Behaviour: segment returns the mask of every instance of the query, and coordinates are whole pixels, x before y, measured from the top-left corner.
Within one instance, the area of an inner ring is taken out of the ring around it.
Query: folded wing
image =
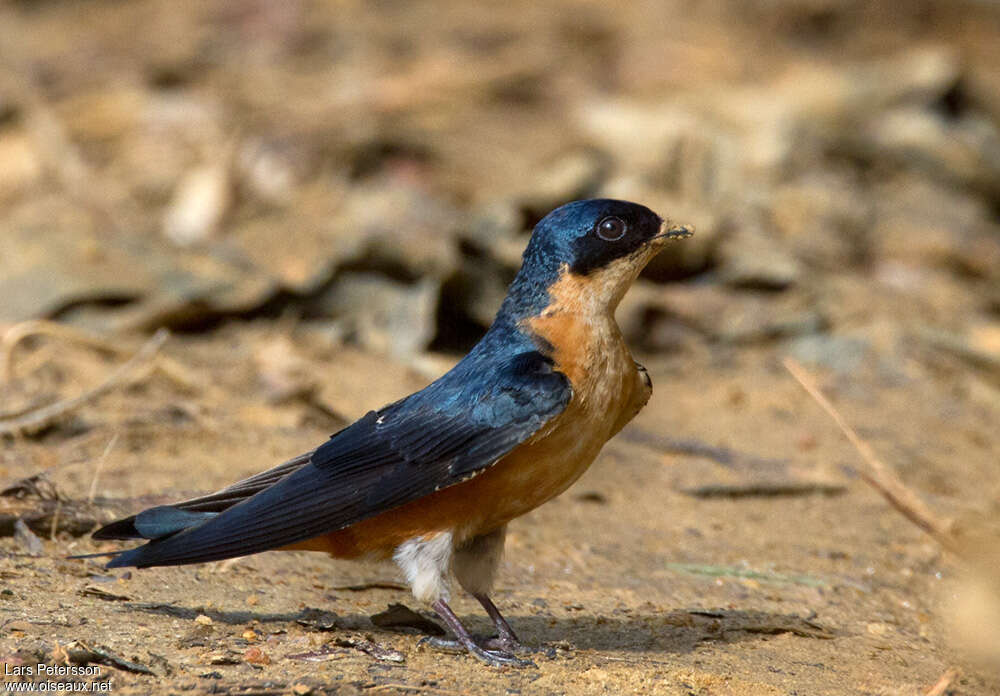
[[[479,474],[541,429],[565,408],[573,392],[566,377],[553,369],[551,361],[536,350],[519,354],[483,374],[475,374],[476,364],[464,371],[454,371],[420,392],[368,415],[341,431],[311,453],[209,496],[150,510],[97,531],[97,538],[160,535],[145,546],[123,552],[109,562],[108,567],[172,565],[218,560],[281,547],[340,529]]]

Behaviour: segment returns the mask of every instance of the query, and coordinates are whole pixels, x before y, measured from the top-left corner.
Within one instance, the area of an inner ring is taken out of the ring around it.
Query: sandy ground
[[[60,535],[35,559],[10,538],[4,541],[3,651],[50,663],[57,646],[79,641],[148,667],[155,677],[102,667],[117,693],[288,693],[300,683],[328,693],[443,693],[912,694],[931,686],[951,666],[963,669],[950,694],[994,694],[1000,684],[966,662],[947,619],[962,576],[940,549],[847,470],[857,462],[853,449],[767,350],[701,359],[649,359],[655,390],[651,404],[568,493],[513,524],[496,598],[526,642],[539,648],[535,668],[499,671],[419,645],[420,635],[376,628],[368,618],[397,602],[418,610],[391,566],[331,561],[310,553],[276,553],[204,566],[107,573],[98,562],[63,560],[63,554],[93,551],[93,542]],[[120,424],[66,440],[60,447],[73,462],[50,477],[68,497],[85,497],[110,434],[120,436],[101,467],[98,489],[126,496],[212,489],[315,444],[327,433],[307,404],[263,407],[237,392],[215,403],[155,375],[118,396],[106,397],[97,413],[120,414]],[[886,457],[912,463],[912,480],[935,501],[982,500],[984,479],[995,462],[994,412],[957,390],[955,381],[922,372],[886,374],[875,355],[853,374],[822,380],[846,414]],[[218,338],[180,338],[166,352],[187,364],[200,383],[223,386],[250,361],[246,346],[275,339],[271,328],[228,326]],[[5,476],[31,475],[51,448],[43,439],[5,447]],[[820,488],[812,494],[694,497],[698,487],[765,488],[784,484]],[[729,448],[730,461],[671,453],[670,443],[682,448],[698,442]],[[459,595],[455,609],[475,627],[488,628],[475,603]],[[359,648],[366,640],[393,652],[381,661]],[[319,663],[293,657],[325,647],[331,652]]]

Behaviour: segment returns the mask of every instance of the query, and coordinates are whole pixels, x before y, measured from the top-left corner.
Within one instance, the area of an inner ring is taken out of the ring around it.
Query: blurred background
[[[4,251],[0,265],[0,322],[46,316],[99,329],[200,328],[221,318],[286,310],[338,325],[353,342],[406,358],[428,349],[461,352],[489,324],[532,225],[554,206],[580,197],[611,196],[642,201],[667,218],[697,225],[698,237],[662,256],[646,274],[650,284],[692,279],[705,297],[690,309],[666,294],[643,301],[645,313],[627,328],[631,339],[651,350],[672,350],[691,342],[818,334],[874,319],[884,301],[900,298],[893,319],[959,329],[996,321],[1000,265],[996,228],[1000,183],[1000,12],[993,2],[774,0],[763,2],[511,3],[499,9],[474,3],[336,2],[5,2],[0,30],[0,198]]]
[[[524,565],[591,568],[596,612],[608,577],[618,581],[625,566],[650,583],[635,595],[674,608],[695,602],[816,616],[861,642],[834,641],[852,679],[876,693],[931,684],[947,668],[974,659],[952,641],[963,634],[996,661],[997,592],[937,589],[950,561],[853,477],[854,452],[781,367],[784,356],[805,364],[897,472],[940,512],[986,539],[1000,507],[1000,4],[989,0],[717,0],[410,3],[406,1],[8,0],[0,4],[0,332],[0,476],[15,481],[49,469],[64,499],[121,500],[213,489],[307,449],[350,420],[427,383],[470,348],[493,319],[535,221],[565,201],[596,196],[632,199],[698,232],[657,257],[621,306],[618,318],[630,344],[654,377],[654,400],[635,425],[581,485],[594,495],[552,504],[553,544],[571,554],[537,558],[549,538],[515,527],[511,593],[524,595]],[[828,589],[797,585],[794,609],[745,582],[648,570],[678,560],[817,574]],[[758,661],[729,649],[713,674],[746,679],[750,694],[809,683],[814,693],[839,693],[836,673],[760,678]],[[60,552],[92,546],[44,515],[32,527]],[[601,543],[576,526],[616,516],[629,526]],[[667,633],[628,624],[657,652],[679,657]],[[971,667],[957,693],[992,693],[997,684]],[[155,357],[159,344],[125,362],[161,327],[173,336]],[[847,609],[830,586],[867,588]],[[611,684],[627,689],[630,667],[615,662]],[[866,655],[884,647],[900,660],[871,666]],[[21,576],[34,583],[49,561],[37,559]],[[610,638],[589,648],[610,654],[622,648]],[[70,638],[53,628],[34,637],[56,642]],[[622,548],[624,536],[648,550],[646,556]],[[599,628],[572,624],[585,637]]]

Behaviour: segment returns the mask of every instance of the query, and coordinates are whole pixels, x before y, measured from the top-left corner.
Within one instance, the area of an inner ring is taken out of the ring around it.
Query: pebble
[[[228,161],[218,161],[197,166],[186,173],[178,183],[172,198],[164,214],[163,233],[173,244],[183,247],[204,243],[218,231],[222,220],[232,204],[230,168]]]
[[[250,664],[261,665],[268,665],[271,663],[271,659],[269,655],[258,647],[251,647],[244,652],[244,660]]]

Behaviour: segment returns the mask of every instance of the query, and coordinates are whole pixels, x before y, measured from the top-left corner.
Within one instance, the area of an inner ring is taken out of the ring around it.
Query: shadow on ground
[[[569,644],[572,649],[603,651],[619,650],[681,654],[692,652],[698,645],[707,642],[737,643],[785,633],[805,638],[830,639],[837,637],[838,631],[793,614],[785,614],[748,610],[677,610],[660,614],[636,614],[620,618],[593,616],[562,618],[539,616],[509,616],[511,623],[527,644],[538,647]],[[192,620],[201,615],[208,616],[213,622],[228,625],[262,624],[269,627],[278,624],[295,624],[311,631],[328,632],[332,634],[360,629],[373,634],[393,635],[402,632],[418,635],[432,635],[428,632],[411,629],[387,629],[373,625],[369,617],[359,614],[339,616],[331,612],[310,608],[293,613],[272,613],[248,611],[221,611],[167,604],[130,604],[123,607],[126,612],[135,611]],[[460,617],[471,628],[485,628],[485,618],[478,616]]]

